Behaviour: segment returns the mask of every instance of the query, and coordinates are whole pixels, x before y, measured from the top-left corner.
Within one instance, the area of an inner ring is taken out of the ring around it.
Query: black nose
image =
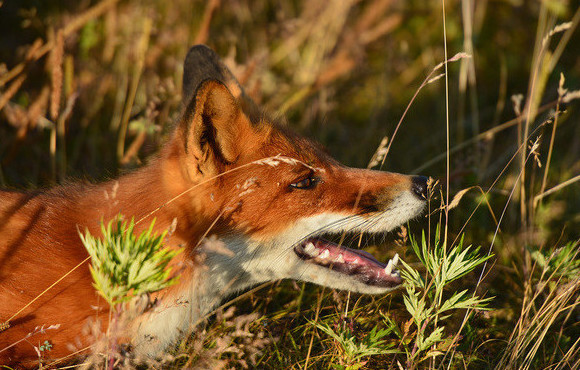
[[[426,199],[427,197],[427,192],[428,186],[427,184],[428,178],[424,176],[414,176],[412,179],[412,184],[411,189],[415,195],[422,199]]]

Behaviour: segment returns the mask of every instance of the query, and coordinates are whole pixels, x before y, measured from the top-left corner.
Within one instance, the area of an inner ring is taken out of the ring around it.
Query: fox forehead
[[[276,121],[272,122],[267,118],[263,117],[258,124],[250,125],[246,131],[239,134],[239,139],[243,146],[247,146],[249,151],[246,160],[248,161],[279,156],[292,158],[308,166],[321,168],[342,165],[332,157],[322,145],[315,141],[297,134]]]
[[[282,127],[263,121],[258,127],[252,127],[250,132],[240,134],[242,146],[248,141],[252,149],[243,154],[241,160],[233,166],[230,172],[219,178],[219,193],[215,187],[211,196],[224,210],[216,227],[223,230],[235,230],[258,237],[271,237],[305,218],[328,213],[342,215],[346,217],[350,215],[365,215],[386,209],[392,200],[401,192],[409,188],[408,176],[381,172],[355,169],[344,166],[334,159],[316,142],[296,135]],[[312,189],[294,189],[289,185],[308,177],[315,177],[318,182]]]

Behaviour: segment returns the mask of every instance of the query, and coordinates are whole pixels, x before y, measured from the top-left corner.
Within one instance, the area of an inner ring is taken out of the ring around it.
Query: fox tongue
[[[353,275],[369,285],[374,285],[392,287],[400,284],[402,280],[395,268],[398,261],[398,255],[396,256],[386,264],[377,261],[370,253],[338,245],[334,243],[320,239],[313,239],[307,240],[295,248],[296,254],[305,261],[317,264],[348,275]]]
[[[342,246],[329,242],[321,240],[315,240],[313,244],[323,255],[328,251],[328,259],[333,262],[339,262],[357,264],[368,264],[368,263],[380,266],[383,268],[387,266],[377,260],[369,253],[361,250],[357,250]],[[342,255],[342,262],[341,260]]]

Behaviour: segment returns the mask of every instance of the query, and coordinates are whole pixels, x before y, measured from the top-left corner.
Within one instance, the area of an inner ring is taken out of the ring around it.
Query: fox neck
[[[187,177],[180,162],[167,147],[159,158],[155,159],[145,167],[119,178],[83,191],[81,199],[71,199],[80,214],[77,224],[82,231],[86,227],[100,235],[98,225],[100,220],[107,222],[120,214],[128,219],[133,218],[136,223],[136,233],[147,229],[154,220],[156,233],[171,230],[165,241],[166,246],[194,249],[204,234],[208,230],[219,213],[219,204],[208,204],[203,187],[199,187]],[[96,220],[95,225],[86,225],[85,220]]]
[[[180,276],[179,284],[159,294],[154,298],[154,307],[139,318],[133,329],[135,347],[140,354],[149,356],[160,353],[169,346],[176,343],[179,338],[190,333],[210,315],[215,308],[227,298],[234,294],[266,281],[272,281],[280,278],[264,272],[259,266],[264,266],[264,261],[259,255],[259,245],[242,237],[230,237],[218,240],[212,237],[193,251],[188,250],[185,261],[188,265]]]

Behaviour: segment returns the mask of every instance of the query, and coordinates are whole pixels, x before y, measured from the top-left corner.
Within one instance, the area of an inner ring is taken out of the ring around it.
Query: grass
[[[294,282],[267,283],[222,306],[202,329],[186,339],[163,360],[165,368],[220,367],[379,369],[388,368],[554,368],[580,368],[579,301],[580,158],[578,45],[579,9],[565,1],[553,0],[536,3],[453,1],[424,3],[375,0],[364,2],[272,2],[268,0],[215,2],[177,0],[173,2],[106,1],[43,3],[26,0],[0,4],[0,184],[4,187],[39,188],[82,176],[101,180],[138,166],[158,150],[179,112],[182,61],[190,44],[202,42],[216,48],[255,100],[276,114],[284,113],[293,129],[322,141],[340,161],[363,168],[372,157],[372,166],[408,174],[417,169],[442,181],[441,207],[430,203],[429,216],[412,223],[399,234],[367,241],[362,246],[385,260],[399,252],[405,266],[406,287],[386,297],[357,296]],[[459,57],[456,63],[439,63],[461,52],[469,52],[470,58]]]

